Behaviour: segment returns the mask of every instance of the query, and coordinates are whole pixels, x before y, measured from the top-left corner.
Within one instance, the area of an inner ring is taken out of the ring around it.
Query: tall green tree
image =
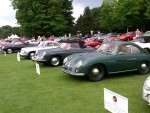
[[[111,0],[113,1],[108,0],[104,0],[103,4],[100,9],[101,15],[99,20],[100,22],[101,28],[108,32],[115,32],[119,30],[121,28],[119,27],[121,24],[121,20],[118,14],[117,9],[118,11],[117,5],[118,1],[116,0]]]
[[[93,21],[94,22],[93,26],[93,30],[96,32],[101,30],[101,26],[99,20],[101,15],[100,8],[101,7],[99,7],[91,9],[92,13]]]
[[[84,25],[83,24],[84,20],[83,15],[80,15],[76,22],[75,30],[77,31],[81,31],[82,33]]]
[[[1,34],[0,32],[1,35],[1,38],[6,38],[12,34],[12,27],[8,25],[4,26],[3,25],[0,29],[2,30],[0,30]]]
[[[87,6],[84,10],[84,12],[82,16],[81,14],[78,20],[77,19],[76,29],[81,31],[83,35],[84,34],[90,34],[90,31],[94,29],[93,24],[94,26],[94,19],[93,18],[91,9],[88,7]]]
[[[15,9],[17,10],[16,15],[17,20],[21,27],[25,35],[30,36],[43,36],[57,35],[61,35],[68,32],[72,31],[73,27],[73,21],[74,19],[71,14],[72,14],[72,0],[12,0],[12,4],[14,8]]]
[[[148,24],[147,22],[149,21],[146,16],[146,13],[148,5],[148,0],[112,0],[110,3],[110,0],[105,0],[101,8],[101,20],[100,18],[101,25],[107,29],[126,29],[127,27],[127,31],[130,30],[136,30],[138,28],[142,30],[147,28]]]

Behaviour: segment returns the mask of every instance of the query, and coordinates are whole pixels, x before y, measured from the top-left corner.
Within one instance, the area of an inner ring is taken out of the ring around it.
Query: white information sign
[[[6,51],[4,51],[4,55],[6,56]]]
[[[128,99],[120,95],[109,90],[105,88],[104,89],[104,105],[105,109],[106,109],[113,113],[128,113]]]
[[[40,67],[38,63],[36,63],[36,72],[39,76],[40,74]]]
[[[17,61],[20,62],[20,55],[18,51],[17,56]]]

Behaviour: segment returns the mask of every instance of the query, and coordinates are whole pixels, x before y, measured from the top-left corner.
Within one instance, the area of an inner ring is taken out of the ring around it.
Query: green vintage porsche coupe
[[[102,79],[106,74],[118,73],[123,72],[133,71],[137,71],[141,74],[145,74],[149,73],[150,69],[150,54],[149,54],[143,49],[137,45],[131,42],[121,41],[113,41],[111,42],[107,42],[102,44],[95,52],[87,53],[82,53],[71,55],[65,58],[63,64],[63,65],[61,68],[62,71],[71,75],[78,76],[85,76],[91,81],[98,81]]]

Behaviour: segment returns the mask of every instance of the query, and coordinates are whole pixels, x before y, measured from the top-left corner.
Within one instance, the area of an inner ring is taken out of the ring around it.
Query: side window
[[[133,45],[122,45],[119,49],[119,51],[118,49],[119,54],[125,54],[136,53],[140,53],[140,49],[137,47]]]
[[[54,43],[54,46],[58,46],[58,44],[56,43]]]
[[[132,45],[131,48],[131,53],[140,53],[139,47],[138,49],[137,47]]]
[[[50,42],[45,45],[49,47],[50,46],[54,46],[54,44]]]
[[[131,45],[123,45],[119,48],[118,53],[121,54],[130,54],[131,52]]]
[[[79,48],[79,44],[77,43],[72,43],[70,47],[75,48]]]
[[[22,45],[24,43],[20,42],[15,42],[15,45]]]

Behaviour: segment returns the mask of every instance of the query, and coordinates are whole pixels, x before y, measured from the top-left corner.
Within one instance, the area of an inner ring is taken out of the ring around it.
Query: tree
[[[106,29],[115,30],[124,30],[124,32],[126,28],[130,30],[136,30],[138,28],[142,30],[148,28],[149,24],[148,23],[149,19],[146,17],[146,13],[148,5],[148,0],[112,0],[110,3],[110,0],[105,0],[101,8],[101,16],[100,23],[104,29],[104,26]]]
[[[0,38],[6,38],[12,34],[16,34],[16,35],[20,36],[21,32],[20,34],[20,28],[18,27],[12,27],[8,25],[7,25],[0,27]]]
[[[94,28],[93,26],[94,24],[94,20],[92,15],[92,11],[88,8],[90,7],[86,7],[84,10],[84,12],[82,16],[81,14],[77,21],[76,28],[76,30],[80,30],[82,33],[83,34],[89,34],[91,30],[95,29]]]
[[[60,35],[64,34],[64,33],[72,31],[73,25],[73,19],[75,19],[71,16],[72,12],[72,0],[68,1],[70,0],[12,0],[12,4],[14,8],[15,9],[17,10],[16,15],[17,20],[21,27],[25,35],[30,36],[34,36],[36,37],[40,35],[41,36]]]
[[[117,5],[118,1],[117,3],[117,0],[112,0],[110,3],[110,0],[105,0],[103,3],[103,4],[100,9],[101,14],[100,17],[100,21],[99,19],[101,27],[101,28],[105,30],[105,31],[109,31],[110,32],[115,31],[115,32],[120,29],[121,21],[117,11],[118,10]]]
[[[101,15],[100,8],[101,7],[99,7],[91,9],[92,13],[93,21],[94,22],[93,26],[93,30],[96,31],[100,31],[101,30],[101,26],[99,20]]]
[[[1,38],[6,38],[11,35],[12,31],[12,27],[8,25],[4,26],[2,26],[0,32],[1,30]]]
[[[83,29],[84,25],[83,26],[84,19],[82,15],[81,14],[77,20],[76,25],[75,27],[76,31],[81,31],[82,33]]]

